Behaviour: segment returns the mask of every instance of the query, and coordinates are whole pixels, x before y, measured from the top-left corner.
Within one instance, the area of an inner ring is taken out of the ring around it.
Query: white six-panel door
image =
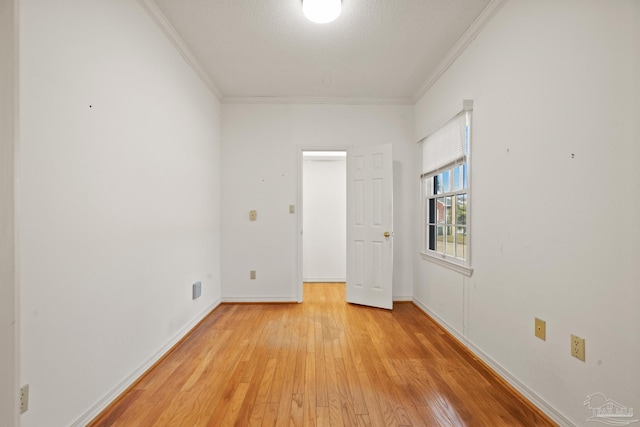
[[[346,302],[388,309],[392,309],[393,235],[393,220],[392,195],[393,191],[392,168],[392,144],[351,149],[348,154],[347,177],[347,272]]]

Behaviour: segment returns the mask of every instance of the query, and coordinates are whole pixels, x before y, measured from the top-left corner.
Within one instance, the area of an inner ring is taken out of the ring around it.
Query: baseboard
[[[132,385],[155,364],[162,358],[211,312],[221,304],[221,301],[218,299],[203,311],[177,333],[164,345],[140,366],[86,412],[77,420],[70,425],[73,427],[78,427],[87,425]]]
[[[346,282],[346,278],[303,278],[303,282],[308,283],[344,283]]]
[[[221,303],[298,303],[297,298],[288,296],[284,297],[270,296],[264,296],[250,297],[225,297],[221,299]]]
[[[280,297],[262,296],[257,297],[225,297],[221,299],[221,303],[296,303],[299,301],[294,297]],[[393,296],[393,302],[413,302],[413,298],[410,296]],[[325,281],[318,283],[330,283],[325,280]]]
[[[497,362],[461,334],[439,316],[432,311],[418,299],[414,297],[412,300],[415,305],[443,328],[455,339],[477,357],[486,365],[498,376],[515,389],[541,411],[554,421],[563,427],[575,427],[575,425],[548,403],[514,376]]]

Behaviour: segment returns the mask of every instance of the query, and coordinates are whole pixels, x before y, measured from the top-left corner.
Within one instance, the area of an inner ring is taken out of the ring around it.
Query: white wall
[[[416,257],[414,297],[478,351],[576,425],[584,425],[592,412],[582,405],[588,394],[599,392],[627,407],[640,408],[640,286],[640,230],[638,221],[640,185],[639,103],[640,95],[640,1],[543,1],[510,0],[468,49],[416,105],[416,141],[445,112],[464,98],[474,99],[472,154],[472,252],[474,273],[470,279]],[[570,357],[570,333],[586,338],[586,363]],[[547,321],[547,342],[533,337],[535,315]]]
[[[346,276],[346,164],[346,157],[330,159],[304,159],[303,167],[303,280],[307,282],[346,282]]]
[[[410,255],[413,247],[413,233],[411,229],[411,203],[415,201],[415,180],[407,166],[412,163],[413,106],[319,105],[266,105],[224,104],[223,109],[223,134],[222,259],[222,294],[224,300],[256,301],[260,300],[295,301],[297,297],[297,250],[296,215],[289,214],[288,205],[297,203],[298,146],[305,148],[340,148],[387,143],[393,143],[394,154],[394,206],[395,210],[394,271],[393,296],[405,298],[411,295]],[[248,211],[257,209],[257,221],[249,222]],[[257,280],[249,280],[249,270],[257,270]]]
[[[16,135],[17,111],[17,37],[18,33],[17,22],[17,1],[2,1],[0,5],[0,349],[0,412],[0,425],[9,427],[17,424],[17,398],[18,394],[17,373],[17,333],[18,329],[16,304],[17,288],[15,262],[15,198],[14,159]]]
[[[220,106],[136,1],[26,0],[21,2],[21,143],[19,184],[21,307],[21,383],[30,383],[30,410],[21,416],[22,426],[59,426],[85,422],[220,300],[219,234],[220,210]],[[191,300],[191,284],[202,280],[202,298]]]

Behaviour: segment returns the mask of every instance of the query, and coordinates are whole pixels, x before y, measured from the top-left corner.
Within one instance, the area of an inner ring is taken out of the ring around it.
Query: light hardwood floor
[[[223,304],[212,313],[176,348],[95,420],[91,426],[443,426],[550,426],[554,424],[505,384],[411,303],[395,303],[393,312],[345,303],[345,284],[305,284],[303,304]]]

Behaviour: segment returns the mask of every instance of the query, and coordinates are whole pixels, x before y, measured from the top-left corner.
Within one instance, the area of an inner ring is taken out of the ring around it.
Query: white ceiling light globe
[[[336,19],[341,14],[341,0],[303,0],[303,11],[306,18],[313,22],[322,24],[330,22]]]

